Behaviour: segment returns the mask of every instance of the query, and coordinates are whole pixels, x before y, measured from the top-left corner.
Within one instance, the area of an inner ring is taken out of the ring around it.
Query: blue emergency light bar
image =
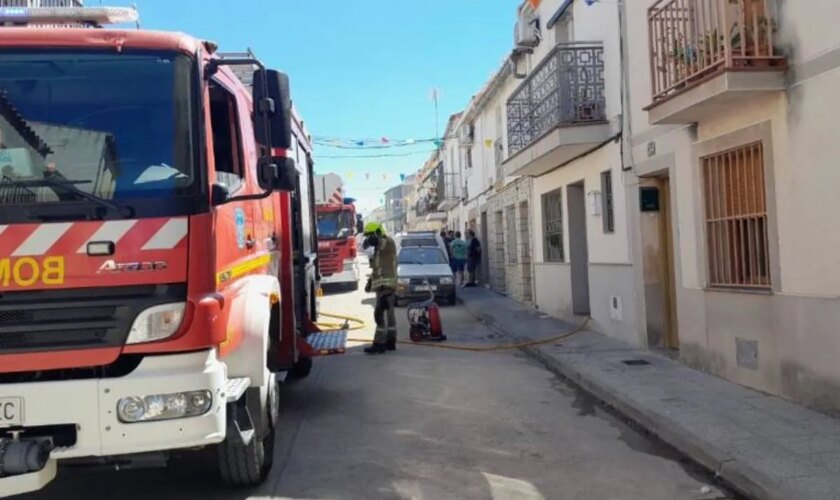
[[[36,24],[40,25],[84,23],[97,25],[131,23],[136,23],[139,19],[138,13],[134,8],[120,7],[0,7],[0,24],[6,23],[15,25],[26,24]]]
[[[28,10],[30,9],[23,7],[0,7],[0,17],[5,18],[25,18],[29,16]]]
[[[344,198],[343,199],[343,204],[353,204],[357,201],[356,200],[355,198],[346,197]]]

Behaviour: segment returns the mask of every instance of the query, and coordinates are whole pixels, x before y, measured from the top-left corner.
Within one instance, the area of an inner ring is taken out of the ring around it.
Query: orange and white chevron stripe
[[[0,225],[0,292],[6,290],[81,287],[183,282],[186,278],[188,235],[188,217],[169,218],[160,218],[108,221],[86,221],[57,223]],[[100,269],[111,260],[115,264],[151,263],[165,263],[151,271],[103,273]],[[86,254],[89,242],[112,242],[115,246],[115,254],[107,256],[93,256]]]

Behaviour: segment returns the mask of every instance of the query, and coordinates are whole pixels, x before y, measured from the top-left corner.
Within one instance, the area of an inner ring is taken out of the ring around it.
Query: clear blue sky
[[[106,0],[86,0],[86,5],[137,5],[144,29],[177,30],[218,42],[222,51],[238,51],[250,46],[267,65],[290,73],[293,97],[313,135],[358,138],[386,136],[399,139],[435,137],[434,107],[429,97],[431,88],[441,88],[440,113],[441,135],[449,115],[462,109],[498,66],[512,46],[512,32],[517,1],[508,0]],[[369,159],[316,159],[319,173],[336,172],[348,179],[348,195],[356,197],[365,212],[375,207],[385,189],[399,182],[399,174],[416,172],[428,155],[418,154],[412,156]],[[318,156],[368,153],[321,147],[315,151]],[[413,149],[397,148],[378,152],[399,153],[431,149],[417,146]]]

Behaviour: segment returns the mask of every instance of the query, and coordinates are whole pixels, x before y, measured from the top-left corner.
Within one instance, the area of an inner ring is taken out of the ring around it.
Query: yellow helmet
[[[369,235],[378,233],[379,234],[384,234],[385,232],[383,227],[381,223],[377,222],[369,222],[365,224],[363,231],[365,235]]]

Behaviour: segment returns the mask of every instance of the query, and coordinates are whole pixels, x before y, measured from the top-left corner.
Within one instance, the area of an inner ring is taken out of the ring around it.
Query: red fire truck
[[[307,375],[313,356],[343,352],[345,334],[316,332],[317,263],[312,152],[309,136],[291,105],[288,78],[251,57],[221,57],[213,43],[174,33],[102,28],[105,24],[131,22],[136,16],[132,9],[96,8],[0,8],[0,325],[0,497],[41,488],[55,476],[57,461],[125,464],[139,459],[166,458],[171,450],[214,447],[221,476],[229,484],[247,486],[263,482],[270,468],[278,409],[277,383],[281,377]],[[252,82],[243,83],[231,69],[254,66]]]
[[[317,217],[319,269],[322,284],[340,284],[354,289],[358,288],[360,271],[357,256],[356,236],[358,223],[353,199],[345,196],[342,179],[335,173],[315,176],[315,197]]]

